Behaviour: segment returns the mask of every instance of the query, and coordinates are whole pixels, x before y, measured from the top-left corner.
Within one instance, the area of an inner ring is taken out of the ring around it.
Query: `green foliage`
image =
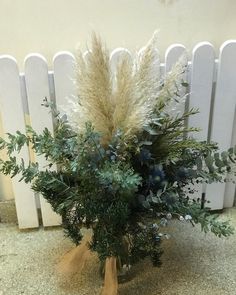
[[[97,252],[102,262],[108,256],[117,256],[123,264],[131,264],[148,256],[155,266],[159,266],[162,252],[160,247],[162,239],[166,237],[163,231],[171,216],[180,218],[193,224],[199,223],[204,232],[212,232],[217,236],[228,236],[234,232],[228,221],[221,221],[206,208],[202,209],[199,200],[193,201],[189,198],[192,192],[189,185],[195,182],[203,182],[224,181],[227,173],[233,171],[232,166],[236,161],[236,148],[232,148],[219,154],[216,144],[197,141],[186,135],[197,130],[192,128],[186,128],[186,120],[197,111],[192,110],[174,118],[165,114],[163,104],[146,129],[127,143],[124,139],[122,130],[117,130],[109,145],[104,146],[101,142],[101,135],[95,131],[90,123],[86,124],[84,132],[79,134],[75,133],[65,118],[60,118],[58,113],[54,112],[56,125],[53,135],[46,127],[39,135],[28,125],[26,135],[18,131],[15,135],[7,134],[7,140],[0,138],[0,150],[6,149],[9,159],[0,161],[0,172],[13,177],[20,174],[20,180],[31,183],[33,190],[42,194],[52,206],[53,210],[62,216],[62,225],[66,233],[76,245],[82,240],[81,227],[91,228],[93,233],[90,248]],[[31,147],[37,155],[43,155],[48,161],[48,166],[41,170],[37,162],[24,163],[22,159],[17,161],[17,155],[24,146]]]
[[[186,200],[181,200],[174,205],[174,210],[179,214],[182,216],[191,216],[191,220],[193,225],[199,223],[201,226],[202,231],[206,233],[210,232],[210,231],[219,237],[223,237],[221,236],[227,237],[233,234],[234,230],[230,224],[229,221],[222,221],[218,220],[219,216],[220,215],[210,213],[210,211],[206,208],[201,209],[201,204],[198,202],[194,200],[188,200],[184,199]]]
[[[135,196],[135,193],[139,184],[141,183],[141,178],[138,174],[134,174],[133,169],[130,169],[128,165],[122,165],[122,167],[120,163],[114,163],[107,161],[101,171],[98,172],[98,176],[100,185],[104,187],[110,193],[110,197],[118,198],[122,200],[127,199],[128,201]]]

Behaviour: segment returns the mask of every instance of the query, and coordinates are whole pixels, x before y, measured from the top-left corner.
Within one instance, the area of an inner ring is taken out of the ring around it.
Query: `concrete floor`
[[[172,238],[163,245],[164,251],[162,268],[153,268],[148,261],[144,261],[135,266],[133,270],[136,274],[133,280],[119,286],[119,295],[203,295],[236,295],[236,234],[228,239],[219,239],[211,234],[207,235],[201,233],[199,228],[194,228],[189,224],[179,223],[170,225],[173,230]],[[62,255],[73,247],[72,243],[64,237],[61,229],[54,229],[20,232],[14,224],[0,224],[0,295],[93,295],[97,295],[101,292],[102,281],[98,273],[99,265],[96,257],[91,258],[85,267],[83,275],[75,276],[69,281],[58,276],[55,271],[55,266]],[[222,217],[230,217],[236,228],[236,208],[225,212]]]

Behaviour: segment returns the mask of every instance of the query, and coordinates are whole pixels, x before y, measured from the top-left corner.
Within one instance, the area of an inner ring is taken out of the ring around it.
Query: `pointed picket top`
[[[52,116],[49,108],[42,106],[43,100],[45,97],[50,102],[51,96],[49,85],[48,67],[46,59],[41,55],[36,53],[28,55],[25,60],[25,80],[28,100],[29,110],[31,125],[36,132],[40,133],[47,127],[49,131],[53,132],[53,125]],[[60,224],[60,217],[52,211],[50,204],[41,196],[40,201],[42,214],[43,226],[51,226]],[[36,155],[36,160],[39,164],[41,169],[45,169],[48,163],[44,157]],[[50,90],[54,93],[54,89]]]
[[[23,109],[19,71],[16,60],[12,56],[6,55],[0,56],[0,108],[3,126],[5,132],[14,133],[18,130],[25,134],[25,119]],[[19,228],[31,228],[38,227],[39,223],[38,220],[36,204],[34,194],[29,185],[19,181],[20,177],[17,176],[12,179],[12,183],[15,200]],[[16,154],[17,159],[23,158],[26,164],[29,162],[29,155],[28,148],[24,147],[19,154]]]
[[[56,102],[58,110],[62,113],[63,111],[63,106],[64,106],[68,103],[68,99],[69,99],[76,95],[75,76],[75,59],[74,55],[70,52],[66,51],[61,51],[54,55],[53,60],[54,79],[55,93]]]

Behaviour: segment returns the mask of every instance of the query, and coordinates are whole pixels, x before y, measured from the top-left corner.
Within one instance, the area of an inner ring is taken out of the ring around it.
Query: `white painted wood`
[[[215,97],[214,104],[213,121],[212,125],[211,140],[219,143],[220,150],[227,150],[231,145],[234,117],[234,113],[236,101],[236,84],[235,80],[236,74],[236,40],[231,40],[224,42],[220,49],[219,64]],[[226,190],[226,186],[223,182],[223,184],[209,185],[207,188],[207,198],[210,200],[215,200],[211,207],[213,209],[220,209],[224,207],[224,195],[226,191],[227,195],[225,196],[225,200],[229,201],[233,200],[235,188]],[[227,184],[230,186],[235,186],[232,184]]]
[[[233,207],[235,199],[236,199],[236,185],[231,182],[227,182],[226,185],[224,197],[224,208],[228,208]],[[233,128],[231,144],[231,147],[236,146],[236,106],[235,108],[234,119]],[[233,170],[236,172],[236,166]],[[231,177],[232,179],[232,176]]]
[[[91,50],[87,50],[83,53],[83,57],[86,62],[87,62],[88,57],[89,59],[89,55],[91,52]]]
[[[48,108],[41,106],[45,97],[50,101],[49,85],[48,74],[48,70],[47,63],[43,56],[36,54],[31,54],[26,57],[25,62],[25,76],[26,86],[31,124],[33,128],[36,132],[41,133],[46,126],[53,133],[53,128],[52,117],[50,113]],[[51,226],[60,224],[60,217],[52,211],[50,204],[41,196],[40,199],[41,208],[43,223],[44,226]],[[43,156],[36,156],[36,161],[39,163],[42,170],[48,163]]]
[[[24,115],[22,109],[22,97],[24,101],[23,109],[28,114],[27,95],[29,102],[29,110],[31,118],[32,127],[39,133],[46,127],[53,131],[52,119],[47,109],[40,106],[45,96],[49,99],[55,97],[58,107],[68,104],[66,99],[76,95],[76,88],[73,80],[75,76],[74,57],[70,52],[59,52],[53,58],[53,72],[48,72],[47,62],[41,55],[35,54],[27,56],[25,63],[25,76],[21,73],[20,79],[16,62],[12,57],[6,56],[0,57],[0,109],[5,130],[13,133],[19,129],[25,131]],[[234,114],[236,99],[236,41],[232,40],[224,43],[221,48],[219,61],[214,59],[214,50],[211,44],[207,42],[201,42],[194,48],[192,60],[188,65],[188,70],[184,77],[190,84],[189,107],[199,107],[201,113],[189,119],[189,125],[202,128],[201,132],[193,136],[199,140],[207,140],[208,127],[212,89],[212,81],[216,82],[216,90],[213,121],[212,135],[211,139],[219,143],[221,150],[227,149],[236,143],[236,125]],[[20,228],[38,227],[38,220],[34,195],[28,186],[13,179],[19,223]],[[235,185],[229,184],[208,185],[207,198],[212,201],[211,209],[218,209],[232,206],[235,189]],[[186,53],[185,46],[178,44],[174,44],[167,49],[165,57],[165,63],[160,64],[157,51],[157,61],[153,70],[158,76],[169,72],[174,64],[178,61],[179,57]],[[44,226],[56,225],[60,223],[60,218],[51,209],[50,205],[40,198]],[[115,75],[115,68],[119,59],[124,55],[132,57],[129,51],[124,48],[117,48],[111,53],[110,58],[112,70]],[[41,167],[48,163],[42,157],[38,157]],[[29,158],[27,150],[22,153],[27,162]],[[84,52],[85,61],[88,57],[89,52]],[[138,53],[142,55],[143,49]]]
[[[194,127],[200,128],[202,130],[200,132],[194,133],[194,138],[201,141],[207,140],[208,132],[210,109],[211,105],[211,101],[213,82],[213,77],[215,61],[215,54],[213,46],[207,42],[202,42],[193,48],[193,52],[192,63],[190,75],[191,75],[191,80],[189,100],[189,107],[199,109],[199,113],[189,118],[189,126]]]
[[[187,57],[186,50],[184,46],[180,44],[173,44],[167,48],[165,55],[165,69],[164,73],[165,75],[170,71],[171,71],[174,65],[181,59],[183,63],[186,63],[187,65]],[[185,109],[185,104],[181,104],[181,102],[177,108],[176,107],[176,112],[183,113]],[[185,81],[187,81],[187,71],[182,75],[182,79]],[[184,87],[180,93],[181,96],[185,95],[187,91]]]
[[[191,82],[190,86],[189,105],[189,109],[194,108],[199,109],[199,113],[189,118],[188,125],[190,127],[200,128],[201,132],[193,133],[194,138],[200,141],[207,141],[208,137],[208,132],[209,122],[211,103],[213,80],[215,61],[215,54],[213,46],[208,42],[201,42],[194,47],[192,55],[192,60],[191,64],[190,77]],[[194,198],[201,198],[204,186],[200,184],[195,184],[193,188],[197,191],[193,195]]]
[[[122,58],[126,58],[131,60],[129,61],[132,61],[132,57],[130,51],[125,48],[120,47],[113,50],[110,55],[110,65],[111,71],[113,75],[113,88],[117,87],[116,86],[116,72],[117,66]]]
[[[55,94],[57,107],[60,112],[63,113],[63,109],[68,103],[68,99],[72,98],[72,97],[76,96],[75,75],[75,57],[69,52],[64,52],[66,51],[62,52],[59,52],[54,56],[53,61],[54,76]]]
[[[119,60],[126,57],[131,59],[131,55],[130,51],[125,48],[120,47],[113,50],[110,55],[110,59],[111,69],[114,74],[116,73],[116,69],[117,65],[119,62]]]
[[[181,44],[174,44],[170,46],[169,46],[166,51],[165,56],[165,73],[167,73],[171,70],[173,66],[179,59],[179,58],[185,54],[186,54],[186,47]]]
[[[22,100],[18,67],[15,59],[10,56],[0,56],[0,109],[5,132],[15,133],[18,129],[25,134],[25,124]],[[15,199],[19,228],[33,228],[39,226],[34,194],[29,185],[19,181],[20,177],[18,176],[12,179],[13,188]],[[26,146],[17,157],[18,159],[23,158],[26,164],[29,163],[29,154],[28,149]]]
[[[149,73],[155,77],[155,80],[159,81],[161,77],[161,71],[160,54],[159,52],[156,48],[154,51],[154,62],[152,66],[151,73]],[[145,47],[144,47],[140,49],[138,53],[138,54],[141,58],[144,52],[145,48]]]

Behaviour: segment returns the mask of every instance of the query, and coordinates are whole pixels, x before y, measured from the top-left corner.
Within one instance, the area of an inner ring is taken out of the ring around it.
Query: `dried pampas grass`
[[[121,55],[114,69],[110,66],[110,54],[97,35],[92,33],[91,49],[87,54],[85,58],[81,52],[78,52],[76,62],[76,81],[78,95],[72,102],[70,109],[67,113],[68,120],[75,130],[80,133],[84,131],[86,122],[91,122],[95,130],[101,134],[103,144],[107,145],[118,130],[122,130],[124,136],[124,140],[128,140],[143,130],[150,122],[159,104],[167,104],[171,102],[169,98],[176,83],[176,78],[183,69],[179,64],[175,66],[175,70],[168,75],[166,81],[165,86],[161,88],[160,78],[158,74],[159,60],[157,56],[156,46],[157,40],[157,33],[154,33],[153,37],[144,48],[140,54],[137,54],[132,58],[126,55]]]
[[[78,100],[75,105],[75,115],[71,118],[74,125],[79,131],[83,131],[86,122],[91,122],[96,131],[100,132],[105,138],[109,138],[111,134],[113,126],[112,121],[112,116],[114,108],[112,101],[112,83],[109,57],[109,53],[102,44],[100,39],[94,34],[92,36],[92,47],[85,59],[80,51],[77,55],[76,72],[76,82],[78,94]]]
[[[156,110],[163,110],[167,114],[171,116],[176,116],[179,108],[183,110],[186,99],[186,89],[184,89],[182,84],[185,80],[185,75],[187,63],[187,57],[184,53],[180,58],[173,66],[171,70],[165,76],[162,82],[162,86],[158,94],[158,98],[156,101],[156,107],[155,105]]]

